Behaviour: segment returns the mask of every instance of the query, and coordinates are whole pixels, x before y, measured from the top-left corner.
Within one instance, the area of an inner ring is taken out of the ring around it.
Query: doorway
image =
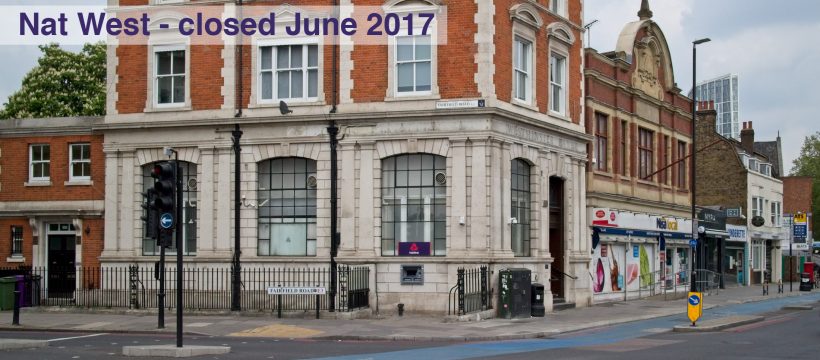
[[[564,298],[566,271],[564,267],[565,262],[564,255],[565,250],[564,245],[564,180],[557,177],[550,177],[549,182],[549,251],[554,260],[551,267],[550,282],[550,287],[554,297],[560,298]]]
[[[69,234],[53,234],[49,231],[48,238],[48,269],[47,289],[49,298],[73,298],[76,282],[76,270],[75,266],[76,252],[76,245],[74,231],[67,230],[74,227],[64,224],[59,226],[64,226],[66,230]]]

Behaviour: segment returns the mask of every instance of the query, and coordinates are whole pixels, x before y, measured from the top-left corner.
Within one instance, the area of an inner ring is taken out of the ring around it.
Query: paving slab
[[[739,315],[731,316],[710,320],[700,322],[696,326],[686,325],[679,325],[674,327],[672,331],[679,332],[714,332],[726,329],[749,324],[762,321],[765,318],[761,316]]]
[[[22,349],[33,348],[40,348],[48,346],[48,341],[46,340],[15,339],[0,339],[0,350]]]
[[[230,347],[224,346],[202,346],[190,345],[181,347],[177,347],[173,344],[165,345],[139,346],[123,346],[123,355],[135,357],[176,357],[174,358],[201,356],[206,355],[218,355],[230,353]]]

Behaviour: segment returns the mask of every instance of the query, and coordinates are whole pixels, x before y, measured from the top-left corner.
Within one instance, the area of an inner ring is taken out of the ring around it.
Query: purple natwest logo
[[[399,256],[430,256],[430,243],[424,242],[403,242],[399,244]]]

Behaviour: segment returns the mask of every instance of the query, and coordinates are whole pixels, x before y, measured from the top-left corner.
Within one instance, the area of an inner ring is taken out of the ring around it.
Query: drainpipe
[[[329,312],[335,312],[336,308],[337,280],[337,266],[336,259],[340,238],[337,227],[338,202],[337,187],[338,170],[337,155],[338,134],[339,130],[336,124],[335,120],[331,120],[330,125],[327,129],[329,135],[330,149],[330,160],[331,164],[330,169],[330,218],[331,222],[330,229],[331,240],[330,259],[330,269]],[[330,111],[331,116],[337,112],[338,96],[338,35],[334,35],[332,42],[332,107]],[[338,19],[338,9],[339,4],[338,0],[333,0],[334,12]]]

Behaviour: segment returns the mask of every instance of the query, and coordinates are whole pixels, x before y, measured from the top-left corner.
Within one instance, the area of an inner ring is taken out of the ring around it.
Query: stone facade
[[[143,238],[139,192],[146,186],[145,166],[165,158],[161,148],[172,145],[195,172],[195,248],[186,249],[186,267],[229,267],[233,248],[233,208],[240,205],[240,237],[243,267],[327,267],[330,259],[330,150],[326,128],[332,120],[339,127],[338,164],[339,195],[338,226],[341,237],[337,263],[370,267],[371,303],[388,313],[404,302],[407,311],[443,314],[459,267],[491,266],[491,285],[497,287],[497,270],[514,267],[531,269],[534,282],[550,283],[550,265],[574,276],[557,296],[582,304],[590,302],[588,274],[590,244],[587,240],[585,167],[588,136],[584,134],[584,110],[581,106],[581,0],[570,0],[566,14],[551,13],[546,0],[519,4],[468,0],[448,1],[447,43],[434,48],[431,92],[422,96],[401,97],[396,94],[392,46],[340,45],[338,81],[333,82],[332,45],[320,44],[320,88],[316,102],[287,102],[294,113],[282,115],[277,105],[259,102],[256,48],[244,45],[242,73],[237,73],[234,46],[183,46],[190,69],[185,102],[178,108],[153,107],[151,72],[152,45],[109,47],[109,82],[117,92],[108,98],[108,108],[118,110],[105,118],[106,208],[105,245],[101,260],[106,264],[151,266],[157,258]],[[435,179],[444,189],[444,249],[434,256],[385,256],[383,207],[391,200],[382,196],[386,161],[405,154],[438,155],[445,160],[441,178]],[[307,158],[315,167],[315,245],[304,254],[293,256],[263,256],[260,214],[267,199],[259,176],[270,159]],[[538,43],[533,52],[533,101],[527,104],[510,101],[514,30],[521,28]],[[517,220],[512,214],[512,186],[512,160],[524,162],[529,168],[529,245],[522,256],[515,256],[511,241]],[[548,70],[550,42],[567,56],[564,108],[561,113],[550,112]],[[230,132],[236,123],[241,126],[241,194],[233,194],[234,160]],[[424,285],[401,285],[398,273],[402,264],[424,264]],[[550,231],[550,212],[557,205],[564,205],[558,233]],[[405,6],[401,1],[353,1],[354,5]],[[482,102],[467,107],[447,108],[452,100]],[[235,80],[243,78],[240,108],[231,99],[240,98]],[[560,188],[561,199],[550,199],[551,184]],[[552,293],[547,292],[547,309],[551,309]],[[314,1],[312,5],[331,5],[331,1]],[[550,248],[551,235],[560,248]]]

